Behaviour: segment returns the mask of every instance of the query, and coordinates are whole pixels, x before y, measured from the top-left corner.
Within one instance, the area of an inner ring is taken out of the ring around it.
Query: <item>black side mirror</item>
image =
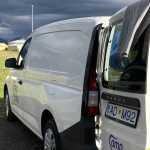
[[[17,68],[17,62],[16,58],[10,58],[6,60],[5,63],[5,67],[10,68]]]

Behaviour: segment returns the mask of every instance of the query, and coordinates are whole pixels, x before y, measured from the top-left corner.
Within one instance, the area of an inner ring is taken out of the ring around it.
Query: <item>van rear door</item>
[[[82,117],[85,118],[94,118],[99,112],[98,108],[99,94],[97,82],[96,80],[97,76],[96,72],[97,60],[98,55],[99,41],[99,32],[102,28],[102,25],[99,25],[94,29],[93,34],[91,40],[88,56],[87,61],[85,72],[85,75],[83,89],[83,95],[82,112]]]
[[[101,137],[102,141],[102,149],[105,150],[145,150],[147,146],[146,143],[149,139],[149,131],[148,127],[149,119],[147,119],[147,112],[149,112],[149,107],[146,105],[149,104],[146,94],[146,85],[147,63],[147,57],[149,46],[149,30],[145,30],[136,41],[132,46],[130,50],[129,56],[125,59],[119,55],[112,53],[114,52],[112,46],[108,47],[106,54],[105,63],[105,67],[109,70],[104,70],[104,74],[102,80],[101,93],[102,127],[101,125],[102,131]],[[111,29],[113,34],[120,28],[116,28],[116,30]],[[119,60],[115,61],[118,57],[115,56],[119,56]],[[115,36],[111,34],[110,38]],[[112,38],[110,41],[113,42]]]
[[[103,28],[101,24],[94,29],[93,34],[91,40],[87,62],[85,73],[84,85],[83,90],[83,96],[82,111],[82,115],[81,119],[84,123],[86,120],[86,124],[84,124],[85,131],[84,136],[84,140],[89,142],[90,143],[95,143],[95,116],[99,115],[99,87],[97,81],[97,71],[96,71],[98,59],[101,59],[101,49],[102,45],[100,45],[104,42],[101,43],[99,39],[100,36],[103,36],[104,33],[106,33]],[[104,40],[104,36],[102,39]]]

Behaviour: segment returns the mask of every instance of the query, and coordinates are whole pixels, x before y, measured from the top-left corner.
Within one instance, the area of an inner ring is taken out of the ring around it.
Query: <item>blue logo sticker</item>
[[[123,150],[123,144],[119,142],[118,138],[114,137],[116,136],[110,135],[109,140],[110,149],[113,150]]]

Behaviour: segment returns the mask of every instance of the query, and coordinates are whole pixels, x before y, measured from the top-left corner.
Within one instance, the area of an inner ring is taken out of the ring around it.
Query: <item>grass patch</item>
[[[9,73],[9,69],[7,68],[5,68],[5,60],[9,58],[12,58],[17,57],[18,53],[18,51],[12,51],[6,50],[8,51],[0,51],[0,102],[2,100],[4,95],[3,92],[4,82],[6,77]]]

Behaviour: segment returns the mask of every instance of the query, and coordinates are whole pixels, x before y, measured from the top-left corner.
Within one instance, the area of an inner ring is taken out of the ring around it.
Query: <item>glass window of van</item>
[[[110,35],[109,42],[107,48],[107,55],[108,55],[107,59],[106,66],[105,70],[107,70],[107,73],[105,75],[105,79],[108,80],[118,80],[119,77],[121,72],[115,70],[114,68],[118,68],[122,67],[120,66],[121,64],[115,61],[117,60],[115,58],[120,56],[118,56],[119,54],[119,47],[121,34],[122,28],[122,23],[120,23],[112,27],[112,30]]]
[[[147,42],[149,38],[147,35],[147,30],[142,34],[138,40],[138,42],[134,44],[131,48],[128,56],[124,55],[123,54],[119,46],[119,42],[122,29],[121,30],[122,26],[121,24],[117,24],[112,27],[112,28],[109,39],[109,42],[107,46],[107,51],[105,64],[104,79],[103,85],[104,85],[109,88],[114,88],[120,90],[141,92],[145,91],[146,72],[147,60],[148,42]]]
[[[25,43],[18,56],[17,60],[17,64],[19,67],[23,67],[24,63],[25,63],[25,59],[29,48],[30,47],[31,39],[32,38],[28,39]]]

